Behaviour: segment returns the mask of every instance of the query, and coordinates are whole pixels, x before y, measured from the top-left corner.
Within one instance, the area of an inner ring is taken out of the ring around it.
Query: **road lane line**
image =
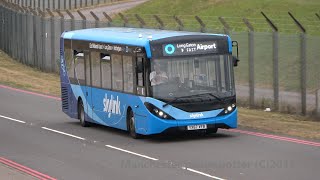
[[[56,179],[51,177],[47,175],[34,170],[22,165],[5,158],[1,157],[0,158],[0,163],[2,163],[10,167],[21,171],[42,180],[56,180]]]
[[[0,115],[0,117],[4,118],[5,119],[6,119],[17,122],[21,123],[25,123],[27,122],[23,121],[12,118]]]
[[[56,130],[45,127],[42,127],[42,129],[43,129],[57,133],[68,136],[82,140],[85,140],[85,138],[84,138],[70,134]]]
[[[220,180],[225,180],[227,179],[218,178],[220,177],[213,176],[209,174],[204,173],[200,171],[195,170],[190,168],[184,167],[181,168],[185,170],[186,170],[199,174],[213,179]]]
[[[104,145],[107,147],[118,150],[124,152],[138,156],[148,159],[155,161],[158,161],[158,159],[154,158],[144,155],[140,154],[130,151],[123,149],[113,146],[109,145]]]

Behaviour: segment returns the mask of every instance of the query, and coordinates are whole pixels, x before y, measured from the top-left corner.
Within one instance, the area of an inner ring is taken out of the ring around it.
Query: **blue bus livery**
[[[62,110],[70,117],[79,119],[82,126],[88,126],[89,122],[129,131],[132,138],[137,138],[142,135],[148,135],[181,130],[187,131],[200,130],[209,133],[216,133],[218,128],[237,128],[237,110],[233,68],[238,61],[232,54],[232,42],[229,36],[220,34],[210,34],[190,32],[157,30],[153,29],[119,28],[96,28],[64,32],[61,37],[61,52],[60,70],[62,102]]]

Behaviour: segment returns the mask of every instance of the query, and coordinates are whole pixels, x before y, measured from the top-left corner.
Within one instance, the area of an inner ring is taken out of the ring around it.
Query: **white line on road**
[[[85,140],[85,138],[84,138],[70,134],[59,131],[45,127],[42,127],[42,129],[43,129],[54,132],[68,136],[82,140]]]
[[[201,172],[190,168],[182,167],[182,169],[186,170],[199,174],[213,179],[220,180],[226,180],[215,176],[214,176]]]
[[[124,152],[138,156],[149,159],[154,161],[158,161],[158,159],[154,158],[144,155],[133,152],[119,148],[109,145],[104,145],[107,147],[118,150]]]
[[[21,123],[26,123],[26,122],[12,118],[0,115],[0,117],[13,121]]]

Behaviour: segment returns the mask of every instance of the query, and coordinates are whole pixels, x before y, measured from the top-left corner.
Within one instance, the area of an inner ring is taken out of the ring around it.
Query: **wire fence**
[[[320,65],[320,47],[317,42],[320,42],[320,36],[307,33],[308,29],[301,25],[298,20],[292,17],[296,22],[294,28],[300,32],[293,34],[283,33],[279,32],[279,27],[276,27],[267,16],[264,20],[272,31],[260,32],[256,32],[249,20],[245,19],[240,19],[248,31],[238,32],[228,26],[226,18],[216,18],[216,20],[204,20],[195,18],[194,23],[198,25],[191,28],[185,26],[179,17],[164,18],[158,15],[154,15],[148,19],[144,16],[135,15],[134,18],[129,18],[123,14],[118,15],[120,19],[114,16],[104,13],[104,19],[90,12],[90,16],[95,20],[79,15],[83,19],[66,18],[67,14],[56,16],[51,12],[46,14],[40,10],[18,6],[10,6],[1,4],[0,9],[0,48],[16,60],[22,63],[39,69],[48,72],[58,72],[60,55],[59,50],[59,42],[61,34],[65,31],[87,28],[116,26],[120,26],[167,29],[222,33],[228,33],[232,39],[239,42],[239,57],[240,61],[239,66],[235,68],[235,77],[236,81],[238,102],[245,106],[253,108],[271,108],[271,110],[302,114],[307,115],[320,115],[320,77],[319,73]],[[210,22],[223,24],[223,28],[215,28]],[[170,21],[174,18],[174,23]],[[134,19],[136,23],[131,23]]]
[[[122,1],[120,0],[4,0],[7,2],[13,3],[18,5],[27,7],[31,7],[36,9],[39,8],[44,11],[44,10],[49,9],[57,9],[61,10],[72,9],[85,8],[83,7],[102,5],[100,4],[114,3],[112,2]]]

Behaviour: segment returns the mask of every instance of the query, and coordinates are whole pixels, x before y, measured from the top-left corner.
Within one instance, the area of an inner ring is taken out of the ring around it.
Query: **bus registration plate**
[[[187,130],[196,130],[203,129],[207,129],[207,125],[206,124],[202,124],[200,125],[191,125],[187,126]]]

